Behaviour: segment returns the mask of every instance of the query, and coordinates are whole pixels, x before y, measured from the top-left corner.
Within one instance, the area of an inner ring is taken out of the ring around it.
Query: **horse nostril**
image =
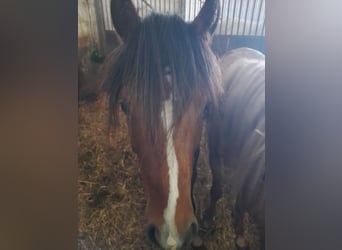
[[[185,239],[186,242],[191,242],[193,238],[197,235],[198,231],[198,225],[197,221],[195,221],[191,223],[186,234]]]
[[[190,229],[191,227],[191,232],[192,236],[195,236],[198,232],[198,223],[196,222],[194,222],[192,223]]]
[[[197,221],[195,222],[193,222],[190,227],[191,235],[192,233],[191,237],[190,242],[191,240],[191,249],[206,249],[204,245],[202,240],[198,234],[199,227]]]
[[[151,224],[152,225],[148,225],[145,231],[146,231],[147,236],[149,240],[153,243],[158,245],[159,244],[157,238],[158,240],[159,235],[159,231],[157,227]]]

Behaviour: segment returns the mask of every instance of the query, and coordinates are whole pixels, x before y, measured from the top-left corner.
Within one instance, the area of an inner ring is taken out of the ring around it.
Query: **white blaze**
[[[169,192],[167,206],[164,212],[164,217],[165,223],[163,231],[170,233],[163,237],[167,237],[166,243],[168,247],[175,247],[179,241],[179,239],[175,223],[175,217],[177,202],[179,196],[178,183],[178,163],[175,150],[173,137],[174,133],[172,126],[173,122],[173,110],[172,99],[171,96],[168,100],[164,101],[163,105],[163,109],[161,115],[165,133],[166,131],[166,155],[168,168],[169,184]],[[170,83],[170,79],[166,76],[167,81]]]

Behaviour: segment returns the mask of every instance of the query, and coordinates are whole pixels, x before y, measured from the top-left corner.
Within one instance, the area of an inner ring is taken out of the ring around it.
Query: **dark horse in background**
[[[207,123],[210,162],[213,178],[211,193],[211,203],[203,219],[210,222],[214,218],[216,202],[222,195],[222,168],[227,167],[236,168],[239,174],[236,179],[238,194],[234,214],[237,236],[237,245],[243,246],[241,218],[244,212],[249,212],[260,224],[261,232],[264,226],[263,214],[264,128],[264,57],[255,51],[247,49],[239,49],[224,56],[218,61],[210,47],[210,36],[217,24],[220,12],[218,0],[206,0],[196,18],[188,24],[177,16],[153,14],[141,20],[130,0],[111,0],[111,11],[114,27],[122,39],[122,45],[113,51],[108,61],[103,86],[108,95],[110,126],[115,129],[118,119],[119,106],[125,114],[132,148],[138,157],[146,199],[146,232],[149,239],[164,249],[178,249],[192,242],[198,232],[198,222],[194,214],[195,208],[192,194],[193,184],[196,178],[196,164],[198,156],[203,122]]]
[[[243,249],[247,247],[243,237],[243,216],[246,211],[253,218],[259,228],[260,236],[260,247],[264,250],[265,226],[265,198],[264,189],[265,167],[265,59],[264,55],[255,50],[247,48],[239,48],[231,51],[223,55],[220,59],[220,66],[222,70],[222,82],[224,90],[223,94],[220,98],[220,105],[216,108],[211,110],[207,123],[209,158],[211,168],[213,176],[213,183],[211,191],[211,204],[205,216],[211,219],[215,213],[215,207],[216,201],[222,196],[222,169],[229,168],[233,170],[234,178],[231,183],[233,188],[237,193],[236,202],[233,211],[233,219],[237,237],[236,241],[238,248]]]

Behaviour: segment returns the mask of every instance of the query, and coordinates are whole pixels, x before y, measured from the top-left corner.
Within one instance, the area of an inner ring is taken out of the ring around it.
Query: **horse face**
[[[147,223],[146,231],[149,238],[154,242],[166,249],[172,249],[173,246],[180,247],[184,242],[189,241],[197,233],[198,227],[194,212],[192,201],[192,178],[195,152],[199,149],[205,105],[205,100],[200,96],[189,105],[187,110],[183,114],[180,121],[173,127],[173,105],[170,98],[164,100],[160,115],[162,124],[163,131],[153,140],[144,132],[149,130],[142,117],[141,106],[126,102],[124,94],[122,97],[122,109],[126,114],[129,134],[133,151],[138,155],[141,171],[145,194],[147,199],[146,213]]]
[[[152,139],[148,133],[154,129],[146,120],[143,115],[146,111],[141,103],[132,101],[130,91],[126,91],[124,86],[120,92],[122,110],[127,114],[127,121],[132,148],[138,156],[147,203],[146,209],[147,227],[147,234],[150,239],[165,249],[178,249],[195,235],[198,229],[193,207],[191,194],[194,157],[199,148],[203,119],[203,113],[206,102],[205,93],[196,92],[181,113],[180,117],[175,115],[176,110],[180,111],[175,106],[176,100],[173,94],[173,74],[169,73],[167,65],[165,65],[164,74],[160,79],[160,84],[164,90],[159,97],[158,117],[161,124]],[[112,0],[111,5],[111,11],[114,27],[120,35],[124,43],[133,38],[132,34],[142,22],[130,0]],[[193,36],[202,39],[206,32],[211,28],[215,18],[218,0],[207,0],[196,18],[189,26],[196,34]]]

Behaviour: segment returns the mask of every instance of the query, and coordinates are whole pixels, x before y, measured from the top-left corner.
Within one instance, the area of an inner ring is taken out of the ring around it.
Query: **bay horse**
[[[139,17],[135,8],[130,0],[111,0],[111,14],[114,27],[122,39],[122,45],[113,51],[107,63],[107,71],[102,85],[108,96],[109,122],[111,129],[117,128],[119,107],[125,113],[132,150],[137,154],[142,176],[142,180],[147,202],[145,211],[147,224],[146,233],[149,239],[164,249],[177,249],[191,242],[198,232],[198,223],[194,214],[195,208],[192,192],[196,174],[195,166],[198,158],[203,123],[207,120],[209,128],[213,129],[221,123],[216,123],[224,93],[220,65],[210,47],[210,34],[215,30],[220,12],[218,0],[206,0],[198,14],[192,22],[187,23],[177,16],[162,15],[154,13],[143,19]],[[220,195],[220,179],[217,175],[221,166],[211,161],[213,180],[211,204],[206,214],[209,219],[214,216],[215,204]],[[212,147],[210,158],[214,157],[214,151],[218,147]],[[210,140],[209,146],[218,140],[214,138]],[[213,134],[208,129],[208,137]]]

